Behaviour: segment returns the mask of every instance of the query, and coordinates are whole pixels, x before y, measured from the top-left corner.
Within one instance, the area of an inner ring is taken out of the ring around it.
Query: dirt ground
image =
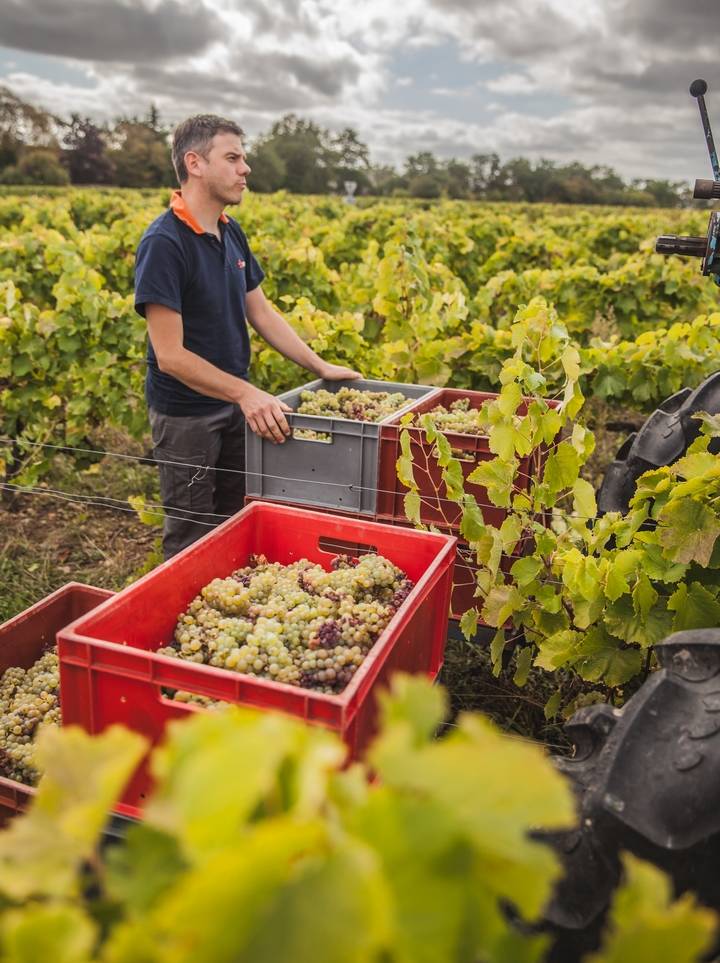
[[[160,528],[143,524],[126,499],[139,495],[150,501],[159,502],[155,467],[108,456],[87,471],[79,471],[69,456],[57,454],[51,475],[34,487],[47,489],[42,493],[1,493],[0,514],[0,622],[5,620],[69,581],[79,581],[116,591],[160,560],[158,539]],[[125,454],[144,455],[144,447],[117,433],[93,441],[93,445]]]

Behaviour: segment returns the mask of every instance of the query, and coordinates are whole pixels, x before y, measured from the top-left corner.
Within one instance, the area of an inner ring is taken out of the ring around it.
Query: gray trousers
[[[163,539],[163,553],[166,560],[199,538],[243,507],[245,492],[245,420],[238,405],[228,404],[213,410],[211,414],[199,416],[168,416],[150,408],[149,414],[153,443],[153,453],[158,462],[162,502],[165,508]],[[205,466],[200,468],[168,464],[162,462],[182,462],[189,466]]]

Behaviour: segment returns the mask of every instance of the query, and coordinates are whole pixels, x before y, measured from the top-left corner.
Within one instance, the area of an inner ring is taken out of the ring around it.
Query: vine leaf
[[[694,561],[705,567],[709,564],[713,548],[720,532],[720,521],[715,513],[699,501],[688,497],[669,502],[661,512],[658,521],[658,529],[659,539],[666,557],[680,563],[686,564]]]

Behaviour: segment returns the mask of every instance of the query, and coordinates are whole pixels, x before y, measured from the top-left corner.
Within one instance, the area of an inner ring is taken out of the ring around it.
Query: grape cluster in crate
[[[336,393],[323,389],[301,391],[297,414],[341,418],[364,422],[377,422],[394,413],[407,404],[407,397],[400,392],[372,391],[343,386]],[[304,440],[331,442],[331,434],[306,428],[296,428],[293,433],[293,437]]]
[[[261,555],[226,578],[216,578],[202,589],[178,620],[172,645],[159,649],[157,653],[329,693],[340,692],[345,687],[414,585],[393,563],[374,553],[358,558],[339,556],[332,561],[331,572],[305,559],[288,565],[270,562]]]

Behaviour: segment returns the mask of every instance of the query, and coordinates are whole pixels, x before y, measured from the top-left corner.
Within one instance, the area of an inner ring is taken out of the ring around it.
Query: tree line
[[[514,201],[678,207],[690,201],[688,184],[658,179],[623,180],[611,167],[596,165],[589,167],[577,162],[562,164],[546,159],[532,161],[521,157],[502,162],[496,152],[477,153],[468,159],[443,159],[426,150],[407,157],[401,168],[371,162],[369,149],[352,127],[335,133],[294,114],[287,114],[249,145],[248,158],[252,169],[251,188],[259,192],[285,191],[303,194],[352,193],[362,195]],[[175,185],[176,181],[170,158],[170,131],[153,105],[144,117],[121,117],[111,124],[100,125],[74,112],[67,120],[21,100],[10,89],[0,86],[0,185],[101,185],[146,188]]]

